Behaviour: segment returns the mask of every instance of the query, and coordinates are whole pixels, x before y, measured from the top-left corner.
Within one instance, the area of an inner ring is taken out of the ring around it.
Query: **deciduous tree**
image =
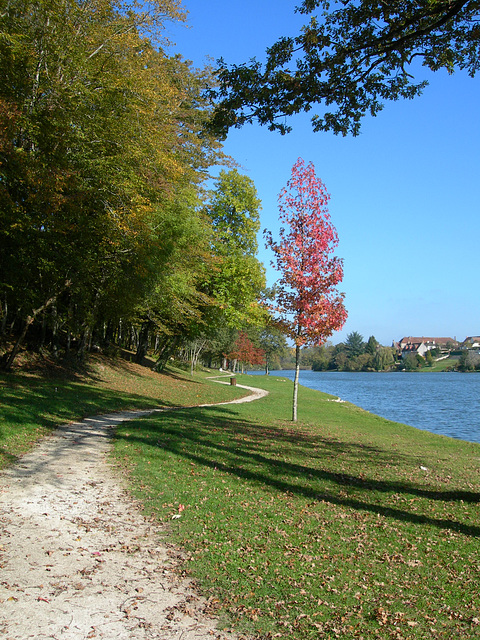
[[[271,232],[266,232],[267,245],[272,249],[275,255],[274,265],[281,274],[276,293],[277,323],[295,344],[296,359],[292,419],[297,421],[297,406],[300,353],[301,346],[322,344],[334,331],[342,327],[346,319],[347,313],[343,303],[344,295],[339,293],[336,287],[343,280],[343,263],[333,253],[338,243],[337,233],[331,221],[328,206],[329,196],[321,180],[316,177],[313,163],[306,165],[300,157],[292,168],[291,178],[279,196],[279,206],[281,227],[279,242],[274,241]]]
[[[268,49],[265,65],[254,59],[247,63],[229,68],[223,60],[219,61],[218,74],[220,85],[215,97],[220,100],[214,125],[224,133],[232,126],[240,126],[253,120],[283,133],[291,130],[284,117],[315,108],[320,110],[311,118],[314,131],[330,130],[337,134],[359,133],[361,120],[365,114],[377,115],[385,101],[417,97],[428,83],[423,79],[415,80],[414,73],[419,63],[433,71],[444,68],[450,73],[463,68],[473,77],[480,66],[480,8],[477,0],[429,0],[374,2],[367,0],[303,0],[295,11],[310,17],[298,35],[282,37]]]
[[[217,258],[217,268],[212,272],[207,285],[207,291],[217,302],[224,323],[236,328],[259,321],[264,314],[258,300],[265,285],[265,273],[264,268],[257,258],[258,243],[256,235],[260,227],[259,214],[261,204],[253,181],[235,170],[221,171],[205,211],[212,225],[212,248]]]
[[[476,369],[480,369],[480,356],[472,350],[463,350],[459,359],[458,368],[462,371],[473,371]]]
[[[59,316],[64,308],[59,297],[69,282],[66,302],[76,322],[69,325],[86,336],[96,322],[118,317],[118,313],[133,310],[152,281],[152,271],[164,268],[157,257],[173,255],[161,245],[168,233],[161,233],[171,202],[182,197],[187,187],[196,189],[218,155],[219,144],[212,136],[200,134],[210,114],[200,93],[208,79],[207,72],[195,71],[179,56],[167,56],[161,45],[164,21],[182,18],[177,0],[155,0],[145,4],[132,1],[100,0],[80,2],[73,0],[10,0],[0,11],[0,62],[2,73],[0,100],[0,293],[7,306],[24,324],[53,299]]]
[[[373,358],[374,365],[376,370],[379,371],[387,370],[393,367],[395,361],[394,358],[394,350],[390,347],[385,347],[379,345]]]
[[[255,346],[245,331],[241,331],[238,336],[233,346],[233,350],[228,355],[228,359],[238,361],[242,366],[242,373],[244,364],[259,365],[264,364],[265,356],[265,352],[261,349]]]
[[[270,370],[275,362],[279,363],[280,358],[285,354],[287,346],[284,334],[277,327],[273,326],[269,323],[259,334],[259,343],[265,354],[265,374],[268,375]]]

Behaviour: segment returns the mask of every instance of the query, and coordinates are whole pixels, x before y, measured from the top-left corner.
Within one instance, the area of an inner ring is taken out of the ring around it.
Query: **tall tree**
[[[336,286],[343,280],[343,263],[333,253],[338,243],[338,237],[328,211],[329,196],[321,180],[316,177],[313,163],[306,165],[300,157],[292,168],[291,178],[279,196],[280,240],[275,242],[270,231],[266,233],[267,244],[275,254],[275,266],[281,274],[276,293],[276,309],[279,314],[278,323],[288,337],[294,341],[296,356],[292,419],[297,421],[297,406],[301,346],[320,345],[335,331],[342,327],[348,315],[342,301],[345,295],[338,293]]]
[[[365,349],[365,345],[363,337],[358,331],[354,331],[348,334],[345,342],[345,346],[347,354],[349,358],[354,358],[364,353]]]
[[[261,202],[258,196],[254,183],[248,176],[242,175],[235,169],[228,171],[220,171],[210,202],[207,208],[207,213],[211,220],[214,232],[214,242],[220,253],[226,254],[233,250],[246,255],[256,256],[258,249],[257,234],[260,228],[259,212],[261,208]]]
[[[161,362],[166,354],[165,347],[169,344],[173,346],[186,341],[190,342],[194,341],[197,347],[205,342],[196,340],[205,328],[204,317],[207,309],[214,305],[214,300],[204,292],[204,283],[214,266],[214,257],[210,249],[211,230],[206,219],[198,213],[200,202],[194,188],[190,187],[177,193],[175,199],[163,206],[157,217],[156,235],[157,243],[150,255],[150,273],[144,294],[133,308],[133,322],[139,327],[142,338],[137,347],[137,360],[141,363],[149,346],[151,334],[158,335],[161,343]]]
[[[365,351],[370,355],[375,355],[377,348],[380,346],[378,342],[374,336],[370,336],[365,347]]]
[[[259,344],[265,353],[265,374],[268,375],[272,365],[275,361],[279,362],[280,357],[283,356],[286,350],[287,346],[284,334],[276,327],[270,323],[259,333]]]
[[[0,63],[3,75],[0,87],[0,239],[1,295],[25,324],[63,296],[68,287],[69,307],[75,309],[78,327],[89,328],[101,314],[117,316],[121,306],[135,307],[159,264],[150,255],[167,255],[158,245],[165,234],[158,233],[171,201],[182,194],[187,185],[198,185],[217,156],[218,144],[212,136],[200,135],[209,114],[200,92],[208,79],[204,72],[195,72],[178,56],[168,56],[160,46],[164,21],[181,18],[177,0],[155,0],[147,4],[109,0],[78,2],[74,0],[10,0],[0,14]]]
[[[218,75],[220,84],[215,96],[219,101],[214,125],[225,134],[228,128],[256,120],[270,129],[284,133],[290,130],[284,117],[317,107],[321,111],[312,117],[313,130],[332,130],[335,134],[359,133],[361,119],[366,114],[377,115],[385,101],[417,97],[428,83],[423,80],[415,81],[416,61],[433,71],[444,68],[450,73],[463,68],[473,77],[480,66],[480,6],[476,0],[391,0],[387,2],[373,2],[369,0],[303,0],[295,11],[310,17],[297,36],[283,36],[267,50],[267,57],[264,65],[254,59],[247,63],[229,68],[223,60],[219,61]]]
[[[257,236],[260,226],[259,213],[261,206],[254,183],[249,177],[241,175],[237,170],[221,171],[205,211],[212,225],[212,249],[217,258],[217,269],[213,270],[207,286],[208,293],[215,299],[223,322],[236,328],[242,327],[246,324],[258,322],[263,317],[263,310],[258,301],[265,286],[265,271],[257,256],[258,245]]]

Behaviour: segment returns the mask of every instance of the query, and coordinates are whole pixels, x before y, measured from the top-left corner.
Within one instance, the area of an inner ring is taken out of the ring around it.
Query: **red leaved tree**
[[[256,365],[261,365],[264,363],[265,353],[262,349],[255,347],[246,332],[241,331],[234,344],[232,352],[227,357],[231,360],[236,360],[242,364],[242,373],[243,371],[243,365],[247,364]]]
[[[332,254],[338,243],[338,236],[331,222],[327,206],[330,198],[321,180],[316,177],[313,163],[306,165],[300,157],[292,168],[292,176],[279,196],[279,218],[282,225],[278,243],[273,240],[271,232],[265,231],[267,245],[274,251],[276,261],[272,263],[281,273],[275,297],[276,304],[274,308],[278,315],[277,321],[284,333],[294,341],[296,349],[296,365],[293,401],[293,421],[297,421],[297,406],[300,351],[302,346],[322,344],[335,331],[344,325],[347,315],[343,302],[344,294],[340,294],[335,287],[343,280],[343,262]]]

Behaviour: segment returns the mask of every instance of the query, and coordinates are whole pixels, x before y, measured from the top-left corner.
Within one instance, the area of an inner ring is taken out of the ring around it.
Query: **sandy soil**
[[[235,634],[219,630],[214,615],[216,600],[205,600],[198,596],[190,584],[180,579],[173,569],[179,552],[168,541],[160,526],[142,517],[139,506],[125,491],[117,472],[108,462],[111,430],[120,422],[149,412],[136,411],[93,417],[77,423],[60,426],[55,433],[0,476],[0,636],[8,640],[83,640],[87,638],[129,640],[186,640],[239,639]],[[266,393],[246,386],[253,394],[234,402],[254,400]]]

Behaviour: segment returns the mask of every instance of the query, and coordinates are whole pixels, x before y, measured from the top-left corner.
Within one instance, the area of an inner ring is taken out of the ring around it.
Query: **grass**
[[[136,495],[143,501],[147,513],[168,524],[171,536],[187,553],[181,569],[193,577],[205,595],[215,598],[226,623],[265,638],[305,639],[328,638],[462,639],[480,637],[478,588],[480,584],[479,445],[437,436],[380,418],[347,403],[332,402],[330,396],[301,387],[299,424],[290,423],[291,383],[283,379],[239,376],[239,380],[269,389],[269,397],[250,404],[170,411],[119,426],[114,452],[119,465],[129,470]]]
[[[452,370],[458,365],[459,359],[458,355],[452,357],[446,358],[438,361],[434,361],[431,367],[426,366],[421,369],[421,371],[434,372],[442,372],[448,370]]]
[[[480,637],[479,587],[480,582],[479,445],[437,436],[380,418],[347,403],[331,402],[333,397],[301,387],[298,424],[290,422],[292,383],[282,378],[238,376],[238,382],[268,388],[270,395],[253,403],[200,408],[193,405],[241,396],[241,389],[216,385],[199,375],[194,378],[176,369],[162,375],[126,362],[93,359],[87,369],[75,373],[61,370],[11,374],[0,377],[0,464],[8,464],[59,423],[106,411],[162,405],[171,410],[119,426],[113,450],[119,469],[128,471],[133,492],[141,499],[148,514],[167,524],[168,535],[184,549],[185,557],[180,569],[193,577],[227,624],[265,639],[307,640],[320,638],[441,639],[471,639]]]
[[[88,366],[78,370],[64,369],[58,366],[39,367],[31,371],[0,375],[0,468],[15,461],[22,454],[29,450],[38,439],[47,435],[59,424],[83,418],[90,415],[125,409],[146,408],[157,406],[173,406],[195,405],[201,402],[214,402],[244,395],[245,392],[211,383],[199,378],[192,378],[184,372],[171,368],[166,374],[159,374],[121,359],[108,360],[98,357],[90,359]]]

